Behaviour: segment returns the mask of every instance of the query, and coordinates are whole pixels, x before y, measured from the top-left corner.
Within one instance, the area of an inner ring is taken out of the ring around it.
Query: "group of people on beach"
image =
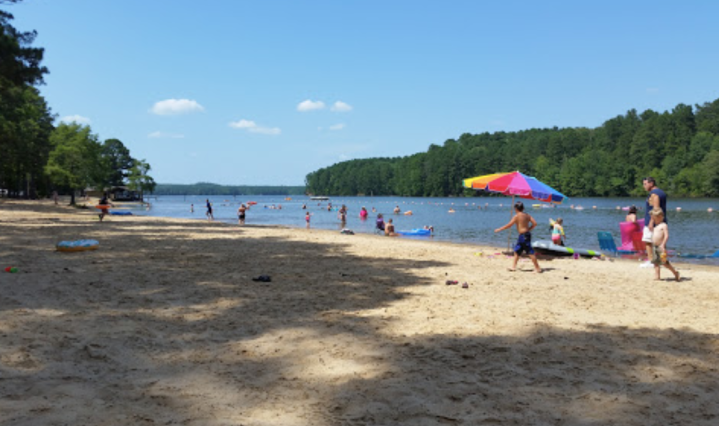
[[[666,209],[667,197],[665,192],[657,187],[654,177],[645,177],[643,181],[643,187],[649,194],[646,202],[645,217],[642,240],[646,245],[646,249],[649,261],[654,266],[655,274],[655,280],[659,280],[662,266],[668,269],[674,274],[676,281],[680,281],[680,274],[667,259],[667,244],[669,237],[669,229],[666,217]],[[513,250],[514,254],[510,271],[515,271],[521,253],[527,253],[532,261],[536,273],[542,272],[537,260],[532,244],[532,231],[537,225],[536,220],[530,215],[524,212],[524,206],[522,202],[517,202],[514,206],[515,214],[507,224],[495,230],[495,234],[516,225],[519,235]],[[552,234],[553,243],[561,243],[564,236],[563,222],[560,217],[553,225]],[[633,206],[629,210],[626,220],[636,222],[637,209]]]

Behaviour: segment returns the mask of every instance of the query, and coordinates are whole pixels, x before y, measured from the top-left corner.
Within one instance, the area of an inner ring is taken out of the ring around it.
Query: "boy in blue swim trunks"
[[[524,207],[522,202],[516,202],[514,208],[516,213],[512,218],[509,223],[502,227],[495,229],[495,233],[505,230],[516,224],[519,235],[517,242],[514,248],[514,253],[513,264],[509,271],[516,271],[519,256],[524,252],[528,254],[534,265],[536,274],[543,272],[539,266],[533,249],[531,245],[531,230],[537,226],[536,220],[530,215],[523,212]]]

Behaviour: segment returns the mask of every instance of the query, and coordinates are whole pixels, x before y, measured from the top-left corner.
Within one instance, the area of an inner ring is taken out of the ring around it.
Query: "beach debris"
[[[18,272],[18,268],[17,267],[9,266],[5,268],[5,272],[12,273],[16,273]]]
[[[574,260],[579,259],[579,257],[580,257],[578,253],[574,253],[573,256],[573,258],[576,259]]]
[[[261,275],[257,277],[253,277],[252,280],[258,282],[271,282],[271,277],[267,275]]]
[[[459,283],[457,280],[447,280],[446,283],[446,285],[455,285]]]
[[[467,289],[469,286],[467,282],[465,282],[462,284],[462,288]]]
[[[346,228],[345,228],[340,231],[341,234],[352,235],[356,234],[351,230]]]
[[[475,252],[474,255],[480,257],[484,255],[482,252]]]

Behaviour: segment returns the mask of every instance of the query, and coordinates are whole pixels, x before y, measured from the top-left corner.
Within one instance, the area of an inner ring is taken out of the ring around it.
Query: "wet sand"
[[[0,424],[5,425],[377,425],[610,425],[715,425],[719,423],[719,269],[678,263],[683,280],[677,283],[666,269],[660,282],[653,281],[653,270],[639,268],[636,261],[571,259],[539,260],[546,273],[533,274],[530,261],[521,261],[517,273],[506,272],[511,261],[492,248],[365,235],[343,235],[333,231],[244,226],[162,218],[109,216],[100,224],[95,211],[53,206],[51,202],[0,201]],[[84,238],[100,240],[99,250],[79,253],[56,253],[56,242]],[[261,274],[272,276],[270,284],[251,280]],[[4,273],[5,266],[18,266],[18,274]]]

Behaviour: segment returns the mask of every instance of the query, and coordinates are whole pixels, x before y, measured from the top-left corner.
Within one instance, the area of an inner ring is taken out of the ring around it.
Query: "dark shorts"
[[[244,220],[245,219],[245,215],[244,214],[240,214],[239,216],[238,214],[238,218],[241,220]]]
[[[532,247],[531,242],[531,232],[525,232],[527,233],[520,234],[514,249],[515,252],[520,255],[524,252],[531,255],[536,254]]]

